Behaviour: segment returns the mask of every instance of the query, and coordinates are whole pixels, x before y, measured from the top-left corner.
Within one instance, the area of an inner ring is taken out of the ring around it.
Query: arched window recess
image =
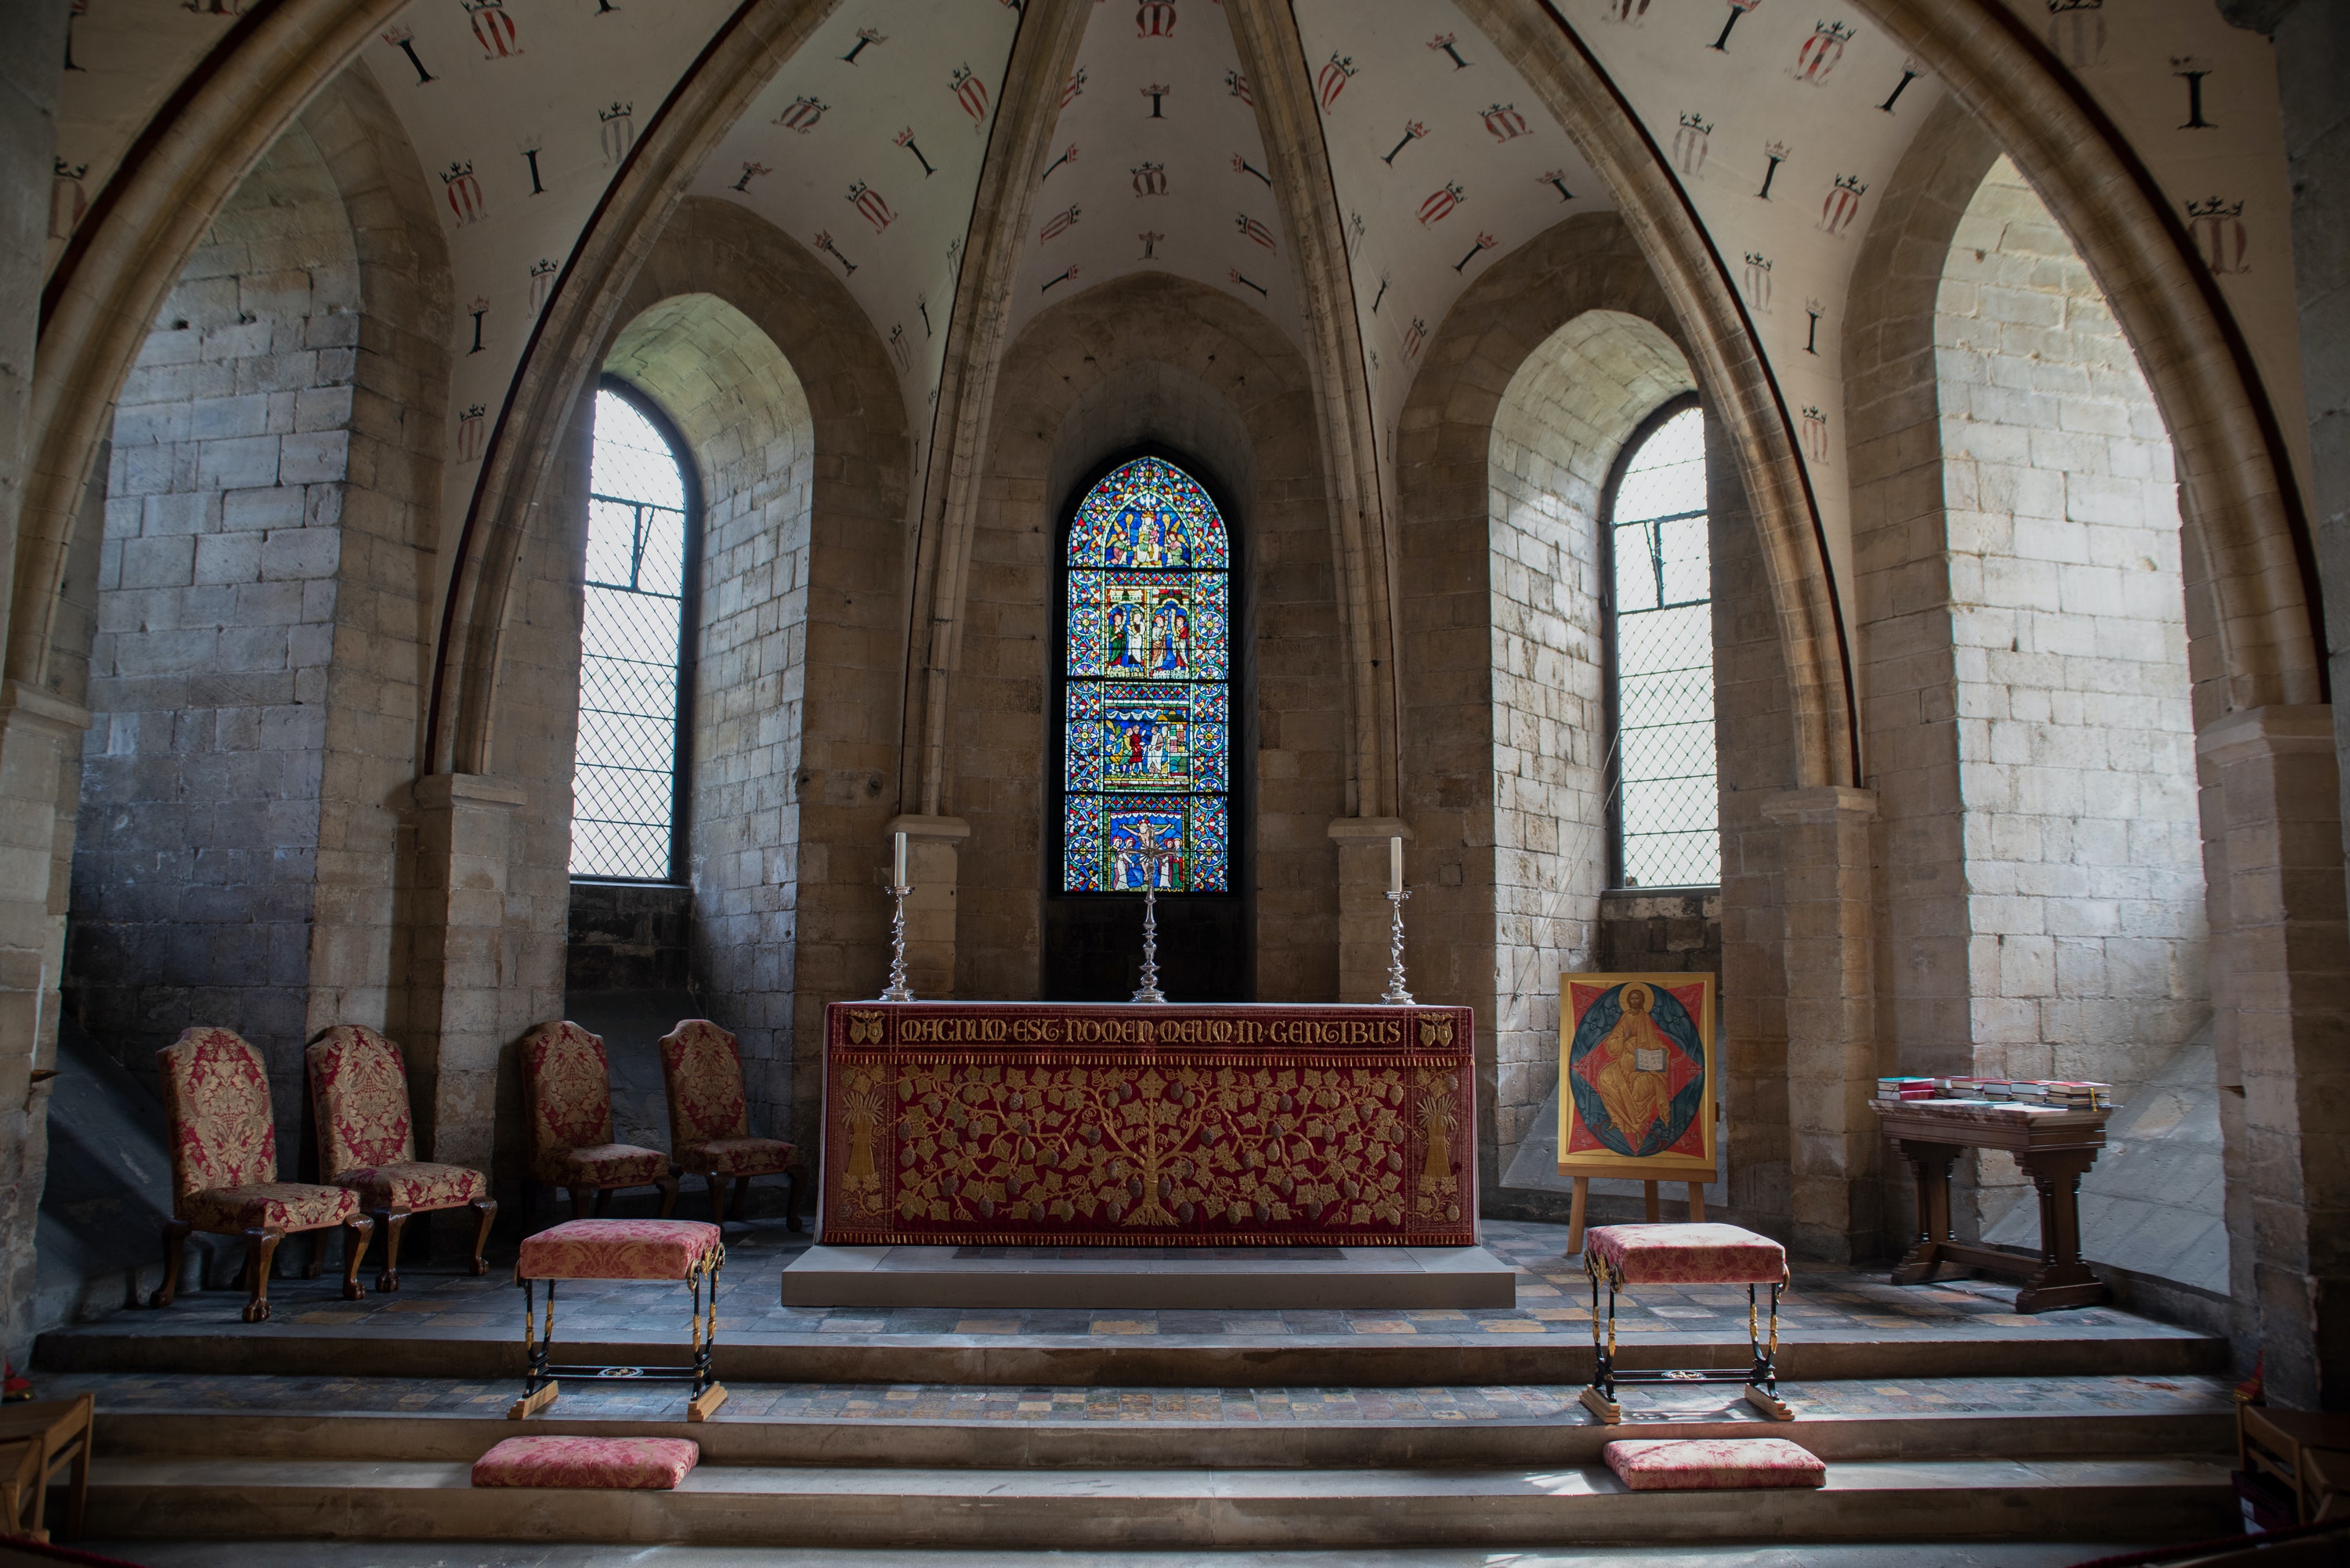
[[[597,389],[586,561],[570,873],[577,879],[673,882],[683,881],[689,693],[699,505],[693,469],[671,422],[650,400],[619,379],[606,376]]]
[[[1711,563],[1703,419],[1693,393],[1670,400],[1640,424],[1619,455],[1602,502],[1609,745],[1607,759],[1611,886],[1625,888],[1716,886],[1721,877]]]

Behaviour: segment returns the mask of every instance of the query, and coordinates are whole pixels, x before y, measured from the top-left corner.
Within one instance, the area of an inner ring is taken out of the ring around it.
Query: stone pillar
[[[943,999],[954,996],[959,846],[971,836],[969,824],[957,816],[901,815],[889,820],[886,832],[909,835],[909,873],[911,888],[906,906],[909,985],[916,996],[925,999]]]
[[[1388,985],[1393,909],[1387,897],[1390,881],[1389,840],[1399,836],[1407,841],[1407,886],[1410,886],[1409,842],[1415,837],[1409,826],[1399,817],[1341,817],[1329,824],[1328,836],[1337,845],[1339,922],[1339,1002],[1362,1004],[1378,1001]],[[1406,962],[1408,985],[1411,955],[1412,906],[1409,900],[1404,906],[1407,935]],[[1489,1017],[1482,1021],[1490,1030],[1494,1022]]]
[[[403,1033],[421,1158],[492,1170],[495,1149],[497,1085],[507,1036],[500,992],[517,978],[508,928],[508,883],[518,811],[527,798],[522,786],[484,774],[429,774],[412,785],[415,850],[410,893],[408,992],[410,1011]]]
[[[2350,934],[2346,934],[2339,770],[2330,704],[2243,709],[2214,722],[2197,740],[2212,787],[2204,832],[2218,842],[2210,864],[2223,867],[2224,886],[2212,888],[2213,981],[2220,1055],[2242,1087],[2241,1135],[2227,1151],[2229,1186],[2241,1189],[2250,1233],[2230,1240],[2252,1251],[2251,1343],[2265,1353],[2267,1387],[2280,1403],[2303,1408],[2350,1409],[2350,1129],[2342,1114],[2350,1090]]]
[[[1871,825],[1877,813],[1874,792],[1830,785],[1786,790],[1764,802],[1763,814],[1780,829],[1786,983],[1786,1068],[1791,1170],[1792,1246],[1802,1256],[1833,1262],[1851,1262],[1875,1244],[1876,1205],[1867,1189],[1880,1142],[1869,1102],[1877,1072],[1871,950]]]
[[[62,964],[68,860],[74,818],[70,796],[61,815],[58,803],[68,772],[91,719],[88,711],[39,689],[11,681],[0,692],[0,1342],[20,1366],[29,1347],[37,1213],[46,1177],[47,1077],[55,1054],[58,976]]]

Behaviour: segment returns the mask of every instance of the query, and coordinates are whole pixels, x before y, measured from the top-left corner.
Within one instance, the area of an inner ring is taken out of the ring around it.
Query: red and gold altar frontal
[[[828,1007],[821,1241],[831,1245],[1474,1245],[1475,1129],[1471,1012],[1450,1007],[847,1002]]]

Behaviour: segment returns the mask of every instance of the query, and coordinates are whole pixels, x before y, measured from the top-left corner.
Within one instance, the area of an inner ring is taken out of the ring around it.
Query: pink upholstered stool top
[[[514,1487],[660,1490],[674,1489],[699,1462],[699,1445],[689,1439],[635,1438],[537,1436],[509,1438],[497,1443],[473,1463],[471,1483],[476,1487]]]
[[[1820,1487],[1825,1484],[1825,1466],[1817,1457],[1784,1438],[1617,1440],[1605,1445],[1604,1460],[1629,1490],[1692,1490]]]
[[[1587,1273],[1618,1287],[1634,1284],[1776,1284],[1787,1279],[1786,1253],[1782,1244],[1742,1228],[1723,1223],[1609,1225],[1586,1231],[1585,1258]]]
[[[689,1280],[702,1268],[717,1266],[724,1260],[721,1228],[707,1222],[648,1219],[609,1220],[584,1219],[564,1222],[524,1240],[515,1276],[521,1280]]]

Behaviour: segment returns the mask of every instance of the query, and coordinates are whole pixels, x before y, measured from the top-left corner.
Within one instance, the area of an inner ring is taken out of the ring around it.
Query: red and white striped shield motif
[[[847,197],[873,226],[877,234],[885,230],[894,220],[896,215],[880,193],[863,182],[856,182],[848,190]]]
[[[1683,174],[1693,177],[1701,173],[1710,148],[1711,124],[1694,112],[1681,114],[1673,144],[1675,162]]]
[[[1601,12],[1604,20],[1622,24],[1636,24],[1645,17],[1650,0],[1607,0]]]
[[[1805,455],[1814,464],[1824,464],[1827,460],[1827,421],[1822,410],[1817,406],[1807,406],[1801,410],[1800,422],[1802,440]]]
[[[1853,37],[1853,31],[1840,23],[1824,21],[1816,24],[1814,32],[1800,47],[1793,74],[1796,79],[1816,85],[1823,84],[1843,56],[1846,43]]]
[[[2191,201],[2187,203],[2189,233],[2209,270],[2216,275],[2248,273],[2248,234],[2241,216],[2245,203],[2240,201],[2230,203],[2215,197],[2203,201]]]
[[[1040,242],[1049,242],[1066,233],[1077,223],[1081,214],[1081,208],[1074,204],[1064,211],[1056,213],[1045,223],[1039,234]]]
[[[1415,358],[1426,343],[1427,328],[1424,319],[1416,317],[1411,319],[1403,339],[1403,348],[1408,358]]]
[[[485,202],[480,182],[473,174],[472,162],[467,161],[461,164],[453,162],[440,177],[443,180],[445,199],[461,228],[479,220],[485,213]]]
[[[550,259],[542,258],[531,267],[530,278],[529,308],[534,317],[542,310],[546,301],[558,271],[556,264]]]
[[[1430,225],[1449,216],[1464,198],[1465,192],[1458,183],[1449,182],[1424,200],[1418,211],[1418,221],[1423,225]]]
[[[2051,48],[2069,66],[2077,69],[2101,64],[2106,49],[2106,30],[2101,0],[2052,0],[2048,40]]]
[[[484,51],[485,58],[494,59],[509,57],[521,54],[515,23],[504,8],[504,0],[464,0],[464,7],[469,15],[473,35]]]
[[[801,134],[813,130],[829,106],[812,97],[804,95],[795,99],[793,104],[780,114],[775,121],[776,125]]]
[[[88,165],[70,165],[62,159],[55,159],[49,219],[49,237],[68,240],[86,213],[88,205],[83,182]]]
[[[627,156],[634,144],[633,104],[616,101],[607,108],[598,111],[600,145],[608,165],[617,167]]]
[[[1262,221],[1240,213],[1237,217],[1237,229],[1244,237],[1268,250],[1276,249],[1275,239],[1271,230]]]
[[[1830,235],[1840,236],[1849,229],[1859,213],[1862,197],[1867,187],[1856,175],[1837,175],[1824,202],[1821,216],[1816,227]]]
[[[975,130],[984,125],[989,107],[988,91],[985,85],[966,64],[958,67],[952,76],[951,85],[958,102],[973,122]]]
[[[1326,111],[1334,105],[1348,81],[1357,71],[1350,57],[1334,53],[1317,74],[1316,86],[1321,108]]]
[[[477,461],[482,455],[486,435],[486,410],[484,405],[475,403],[466,409],[460,419],[457,434],[457,449],[461,462],[469,462]]]
[[[1485,128],[1498,142],[1506,142],[1528,132],[1528,124],[1524,118],[1514,109],[1513,104],[1497,104],[1482,112],[1482,118]]]

